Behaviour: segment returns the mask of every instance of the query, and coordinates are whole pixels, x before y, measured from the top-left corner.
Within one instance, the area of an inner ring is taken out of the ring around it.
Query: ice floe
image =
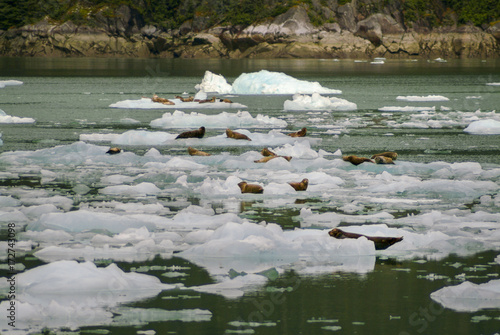
[[[0,123],[9,123],[16,124],[35,123],[35,119],[26,117],[20,117],[8,115],[2,110],[0,108]]]
[[[23,85],[23,83],[22,81],[14,80],[0,80],[0,88],[5,88],[7,86],[16,86]]]
[[[131,100],[127,100],[119,101],[108,106],[112,108],[133,109],[223,109],[227,108],[232,109],[243,109],[248,107],[240,103],[232,102],[230,103],[221,101],[218,99],[214,102],[199,103],[198,101],[184,102],[176,98],[168,99],[175,104],[171,105],[163,104],[159,102],[154,102],[149,98],[140,98],[142,99]]]
[[[98,267],[90,262],[79,263],[74,261],[57,261],[28,270],[15,276],[16,284],[16,312],[23,317],[17,318],[14,329],[8,325],[8,318],[2,318],[0,325],[3,333],[22,334],[28,332],[39,331],[44,328],[48,329],[65,327],[69,329],[76,329],[83,326],[109,325],[115,322],[114,319],[120,305],[142,300],[156,296],[162,291],[177,288],[182,285],[171,285],[161,283],[159,279],[153,276],[143,274],[123,272],[115,263],[105,267]],[[0,288],[3,292],[7,289],[8,281],[3,278]],[[10,302],[6,300],[0,303],[2,309],[7,310]]]
[[[344,99],[339,98],[335,97],[328,97],[322,96],[318,93],[314,93],[310,95],[295,94],[291,100],[286,100],[284,103],[284,110],[298,111],[309,110],[321,110],[344,111],[353,111],[357,109],[357,105]]]
[[[258,72],[244,73],[237,77],[232,85],[228,84],[225,78],[220,75],[215,75],[209,71],[206,71],[201,83],[196,85],[196,89],[206,92],[213,92],[221,94],[242,94],[249,95],[272,94],[310,94],[314,93],[325,94],[340,94],[341,90],[332,89],[323,87],[319,82],[311,82],[303,80],[299,80],[284,73],[280,72],[274,72],[266,70],[262,70]]]
[[[259,114],[254,117],[247,111],[239,111],[236,113],[230,113],[224,112],[214,115],[208,115],[195,112],[191,112],[190,114],[180,111],[176,111],[172,113],[166,113],[160,118],[151,121],[150,126],[156,128],[161,128],[165,129],[172,128],[177,128],[198,127],[202,125],[206,128],[238,128],[242,127],[259,128],[283,128],[287,126],[287,122],[283,120],[265,115]]]
[[[483,309],[500,308],[500,280],[493,280],[482,284],[477,284],[467,281],[455,286],[448,286],[431,293],[431,298],[445,307],[460,312],[475,312]]]
[[[439,95],[429,95],[425,96],[397,96],[396,100],[407,101],[419,102],[428,101],[433,101],[431,102],[438,101],[449,101],[449,98]]]
[[[484,120],[474,121],[465,128],[464,131],[465,132],[472,134],[481,135],[499,135],[500,133],[500,121],[495,120],[491,119],[486,119]]]
[[[397,106],[385,106],[380,108],[377,110],[384,112],[413,112],[430,111],[434,111],[437,109],[434,107],[423,107],[407,106],[403,107]]]

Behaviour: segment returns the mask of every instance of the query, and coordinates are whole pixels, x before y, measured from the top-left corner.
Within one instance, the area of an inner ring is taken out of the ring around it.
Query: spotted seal
[[[233,131],[228,128],[226,130],[226,134],[228,138],[231,138],[241,140],[246,140],[251,141],[251,139],[246,135],[242,134],[238,132]]]
[[[241,181],[243,182],[238,183],[239,188],[240,186],[241,192],[242,193],[255,193],[259,194],[263,193],[264,190],[262,186],[255,184],[248,184],[247,182]]]
[[[194,156],[211,156],[210,154],[191,147],[188,147],[188,151],[189,155]]]
[[[204,128],[203,126],[196,130],[188,131],[187,131],[180,134],[176,137],[176,139],[189,138],[203,138],[205,133],[205,126]]]
[[[306,127],[303,127],[302,129],[296,132],[291,133],[287,134],[288,136],[295,137],[305,137],[307,132],[307,131]]]
[[[309,179],[305,178],[300,182],[289,182],[288,184],[293,187],[296,191],[303,191],[307,190],[308,184],[308,180]]]
[[[371,159],[363,157],[359,157],[354,155],[351,155],[347,156],[343,156],[342,159],[351,163],[354,165],[358,165],[364,162],[369,162],[373,163],[373,161]]]

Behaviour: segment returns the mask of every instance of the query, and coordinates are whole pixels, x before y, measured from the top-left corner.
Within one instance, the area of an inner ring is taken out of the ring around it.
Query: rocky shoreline
[[[163,31],[152,25],[141,26],[128,6],[123,6],[112,20],[103,21],[99,24],[77,26],[70,21],[59,24],[43,20],[35,24],[0,32],[0,56],[62,57],[146,57],[169,58],[342,58],[367,59],[376,57],[395,58],[500,58],[500,23],[493,24],[484,30],[471,25],[435,28],[431,30],[423,28],[405,28],[390,15],[378,13],[359,21],[346,19],[337,23],[327,23],[319,27],[312,25],[305,9],[299,6],[291,9],[287,12],[267,21],[251,25],[241,30],[231,26],[219,26],[199,29],[195,20],[188,21],[175,31]]]

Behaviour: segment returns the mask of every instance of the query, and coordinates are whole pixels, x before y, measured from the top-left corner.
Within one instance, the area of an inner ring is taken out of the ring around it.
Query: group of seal
[[[343,156],[342,159],[351,163],[354,165],[358,165],[364,162],[369,162],[379,164],[396,164],[393,162],[397,159],[398,155],[396,152],[383,152],[373,155],[371,158],[361,157],[355,155]]]
[[[361,234],[346,232],[337,228],[335,228],[328,232],[329,235],[338,239],[342,239],[349,238],[356,239],[361,237],[365,237],[369,240],[374,242],[376,250],[381,250],[386,249],[391,246],[403,240],[403,237],[391,237],[369,236]]]
[[[175,98],[180,100],[182,102],[190,102],[207,103],[211,103],[218,102],[231,103],[233,102],[229,99],[225,98],[224,99],[213,96],[212,98],[208,99],[196,99],[190,95],[187,99],[181,96],[175,96]],[[167,105],[174,105],[176,104],[172,101],[168,99],[159,97],[157,94],[154,94],[152,98],[150,99],[154,102],[161,103]]]
[[[154,102],[163,103],[161,104],[170,105],[175,105],[175,103],[165,98],[160,98],[158,95],[154,94],[151,100]]]

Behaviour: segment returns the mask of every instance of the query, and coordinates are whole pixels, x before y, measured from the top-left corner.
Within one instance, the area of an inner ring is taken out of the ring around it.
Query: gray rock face
[[[386,34],[400,34],[404,33],[404,29],[397,23],[395,19],[388,15],[382,14],[374,14],[366,19],[359,22],[356,27],[355,35],[366,39],[376,46],[382,45],[383,35]]]

